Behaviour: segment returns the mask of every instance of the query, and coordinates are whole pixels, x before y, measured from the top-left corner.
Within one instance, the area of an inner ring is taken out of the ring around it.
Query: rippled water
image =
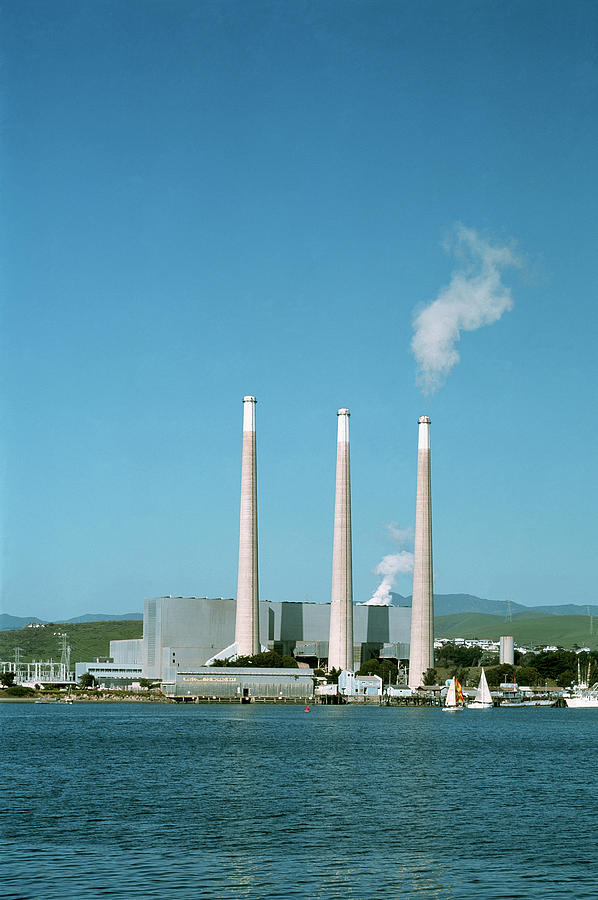
[[[3,898],[231,898],[456,898],[535,898],[595,898],[598,888],[598,712],[590,710],[494,710],[449,716],[436,709],[390,709],[374,707],[314,707],[308,715],[301,706],[194,706],[119,704],[62,706],[0,703],[3,784]]]

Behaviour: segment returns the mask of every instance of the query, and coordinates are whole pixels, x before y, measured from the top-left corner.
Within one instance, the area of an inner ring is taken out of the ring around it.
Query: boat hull
[[[598,708],[598,698],[593,698],[575,697],[573,698],[565,698],[565,701],[568,708]]]
[[[484,709],[489,709],[493,708],[493,703],[489,703],[479,702],[474,701],[467,704],[467,709],[475,709],[479,710]]]
[[[444,706],[443,708],[442,706],[442,711],[451,712],[460,712],[462,711],[464,707],[462,706]]]

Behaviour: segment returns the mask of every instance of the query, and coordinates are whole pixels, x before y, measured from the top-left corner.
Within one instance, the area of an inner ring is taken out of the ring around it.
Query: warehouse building
[[[174,681],[163,683],[162,690],[165,695],[179,701],[203,700],[207,701],[244,702],[264,701],[279,702],[283,701],[304,703],[312,698],[314,690],[313,673],[312,669],[303,669],[212,667],[201,667],[191,672],[177,672]]]

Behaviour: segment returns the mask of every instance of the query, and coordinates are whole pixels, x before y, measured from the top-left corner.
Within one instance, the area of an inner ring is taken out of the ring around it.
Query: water
[[[598,890],[598,790],[596,777],[598,715],[594,710],[516,709],[446,715],[438,709],[390,709],[374,707],[314,707],[308,715],[301,706],[187,706],[136,704],[75,704],[71,706],[0,703],[3,785],[3,896],[6,900],[114,898],[319,898],[323,900],[439,898],[498,900],[502,898],[594,898]]]

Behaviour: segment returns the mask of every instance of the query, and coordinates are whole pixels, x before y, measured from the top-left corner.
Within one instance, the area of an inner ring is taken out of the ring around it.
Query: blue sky
[[[329,600],[337,407],[351,408],[355,601],[366,601],[381,580],[372,572],[384,555],[397,551],[386,524],[414,525],[417,416],[432,416],[435,589],[533,603],[596,602],[595,410],[597,321],[596,205],[598,60],[596,50],[597,6],[590,2],[428,2],[120,0],[2,1],[3,378],[2,611],[46,618],[141,609],[143,597],[163,594],[235,596],[243,394],[257,395],[261,597],[273,600]],[[495,323],[461,335],[458,362],[434,394],[422,393],[411,348],[414,318],[445,290],[461,264],[449,250],[461,223],[489,247],[509,247],[522,263],[500,272],[513,304]],[[402,573],[395,589],[410,594],[410,578]]]

